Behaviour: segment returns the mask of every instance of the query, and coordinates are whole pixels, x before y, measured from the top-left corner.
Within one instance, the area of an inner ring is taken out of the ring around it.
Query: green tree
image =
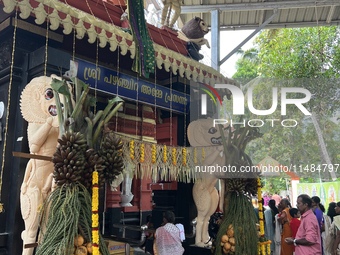
[[[256,48],[252,48],[246,51],[240,50],[239,51],[238,49],[237,54],[241,54],[241,56],[237,61],[235,65],[235,66],[237,70],[235,74],[234,74],[232,78],[239,82],[239,83],[244,85],[250,81],[258,76],[258,71],[259,62],[258,51]]]
[[[324,135],[328,127],[321,122],[328,120],[340,106],[340,102],[337,98],[339,94],[340,58],[340,31],[339,27],[325,27],[317,28],[313,28],[286,29],[274,30],[267,30],[260,35],[256,40],[256,44],[259,49],[259,57],[261,61],[259,67],[259,73],[264,77],[286,79],[285,87],[303,87],[311,92],[312,98],[307,105],[308,109],[312,114],[311,119],[316,133],[321,163],[331,164],[331,160],[336,158],[328,152],[330,148],[329,144],[334,140],[334,136],[327,140]],[[331,173],[333,180],[335,177],[335,172]],[[329,177],[325,176],[326,180]]]
[[[258,76],[256,65],[248,59],[241,58],[239,59],[238,59],[236,63],[236,66],[237,72],[231,77],[241,84],[245,84],[247,83]]]

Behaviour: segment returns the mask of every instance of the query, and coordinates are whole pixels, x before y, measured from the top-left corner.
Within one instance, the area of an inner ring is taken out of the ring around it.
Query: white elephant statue
[[[25,88],[22,93],[20,106],[23,117],[28,123],[28,141],[31,154],[52,157],[58,144],[57,140],[59,136],[59,127],[54,92],[51,87],[52,78],[61,79],[56,76],[46,77],[48,76],[42,76],[33,79]],[[25,229],[22,233],[23,245],[35,243],[39,224],[39,213],[45,200],[51,191],[54,183],[53,178],[54,167],[52,162],[48,161],[34,159],[30,159],[26,167],[24,179],[21,186],[20,199],[22,217],[25,223]],[[33,254],[34,248],[24,248],[22,254],[27,255]]]
[[[208,173],[200,173],[200,178],[195,183],[193,189],[193,196],[197,209],[198,214],[196,219],[197,223],[195,241],[195,245],[201,247],[211,246],[210,238],[208,232],[208,227],[210,216],[216,211],[219,200],[219,196],[215,186],[218,180],[219,179],[215,175]],[[213,119],[209,118],[210,119],[202,119],[191,122],[188,127],[188,136],[191,146],[208,146],[205,149],[205,157],[204,166],[218,165],[223,166],[225,163],[225,158],[223,150],[221,134],[218,127],[213,127]],[[219,206],[223,209],[224,191],[224,182],[221,178],[221,197]],[[228,137],[226,133],[224,137]]]

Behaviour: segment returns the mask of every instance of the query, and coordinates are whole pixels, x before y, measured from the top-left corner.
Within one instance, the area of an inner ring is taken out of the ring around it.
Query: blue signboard
[[[79,59],[78,58],[74,64],[77,68],[77,78],[89,84],[92,88],[96,88],[98,90],[110,93],[118,96],[129,99],[142,102],[153,105],[160,107],[183,113],[188,113],[190,101],[190,95],[175,91],[143,80],[138,80],[134,77],[120,73],[119,74],[115,71],[90,63]],[[118,91],[117,90],[118,85]]]

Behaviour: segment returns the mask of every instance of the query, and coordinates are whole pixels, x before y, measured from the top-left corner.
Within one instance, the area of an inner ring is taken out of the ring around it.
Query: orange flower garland
[[[166,163],[167,161],[167,149],[166,145],[164,145],[163,150],[163,162]]]
[[[173,165],[176,165],[176,150],[174,147],[172,150],[172,153]]]
[[[156,146],[154,145],[152,145],[152,163],[155,164],[156,162]]]
[[[144,161],[145,154],[144,147],[144,143],[142,143],[141,146],[141,157],[140,162],[143,163]]]
[[[187,165],[186,164],[186,150],[184,147],[182,151],[183,157],[183,166]]]
[[[99,201],[98,180],[98,172],[94,170],[93,174],[92,189],[92,240],[93,246],[92,244],[93,250],[93,255],[99,255],[99,217],[98,213]]]
[[[130,156],[133,161],[134,158],[134,140],[131,140],[130,143]]]

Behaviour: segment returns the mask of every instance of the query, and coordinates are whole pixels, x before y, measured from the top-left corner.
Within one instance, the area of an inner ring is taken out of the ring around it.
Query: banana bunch
[[[101,150],[100,148],[99,154],[103,161],[103,165],[106,167],[104,171],[104,181],[108,181],[110,183],[123,171],[124,167],[123,159],[121,150],[123,146],[122,142],[120,138],[115,136],[111,133],[107,133],[105,136],[101,145]]]
[[[98,170],[99,179],[102,180],[105,179],[104,176],[103,169],[104,171],[105,167],[103,164],[103,160],[102,159],[97,152],[94,151],[94,149],[88,149],[85,153],[85,159],[86,157],[84,173],[81,176],[80,181],[86,188],[90,190],[92,187],[92,174],[94,170]],[[105,181],[101,183],[100,188],[104,187],[103,186]]]
[[[64,133],[61,139],[58,139],[58,145],[56,150],[53,155],[52,161],[54,164],[54,169],[53,175],[56,182],[58,186],[62,186],[64,184],[68,185],[72,183],[80,180],[82,174],[85,167],[85,153],[87,146],[86,141],[83,135],[79,132],[75,134],[71,131]]]

